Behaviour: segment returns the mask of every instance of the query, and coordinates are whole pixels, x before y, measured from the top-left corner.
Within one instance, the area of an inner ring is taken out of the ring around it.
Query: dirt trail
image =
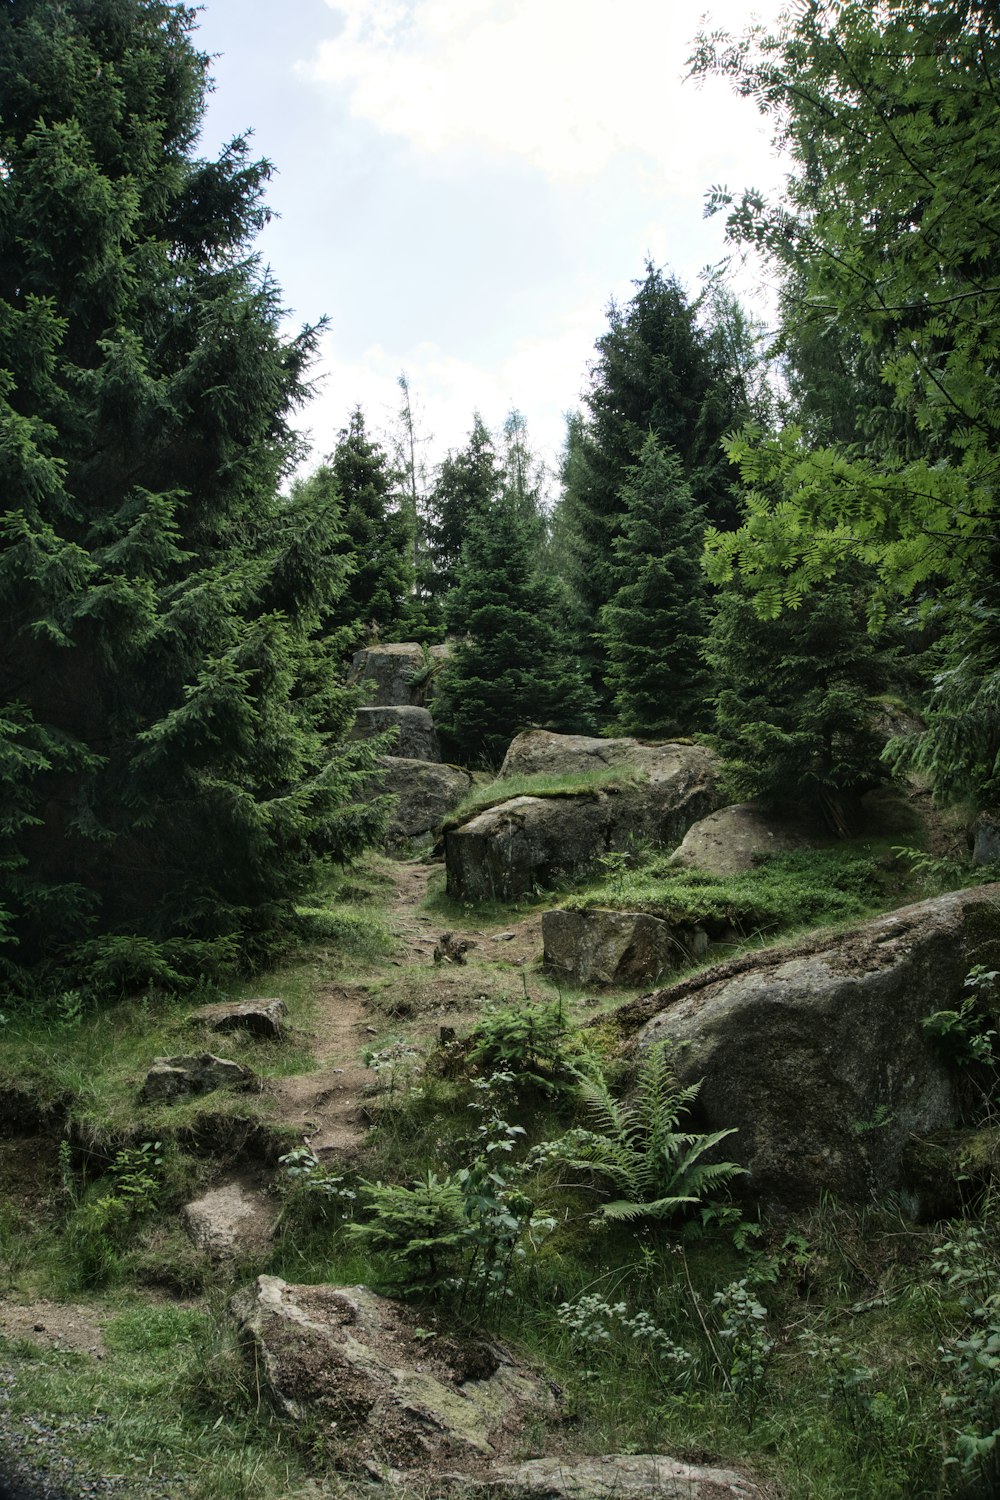
[[[468,944],[465,963],[434,960],[444,929],[441,919],[420,911],[437,866],[401,861],[392,866],[394,888],[387,909],[389,928],[398,943],[394,954],[359,983],[328,982],[320,989],[318,1013],[313,1023],[313,1049],[319,1065],[316,1071],[269,1081],[266,1092],[270,1114],[277,1122],[295,1125],[316,1155],[325,1160],[349,1159],[358,1153],[368,1125],[364,1098],[373,1091],[374,1075],[363,1059],[363,1051],[395,1042],[403,1020],[417,1045],[427,1044],[443,1017],[453,1025],[460,1015],[475,1011],[497,987],[497,973],[510,988],[511,971],[530,967],[541,955],[541,915],[535,912],[508,926],[476,924],[478,913],[450,925],[454,945]]]

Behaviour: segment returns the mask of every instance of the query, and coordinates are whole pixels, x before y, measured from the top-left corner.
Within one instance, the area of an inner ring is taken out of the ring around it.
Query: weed
[[[749,1430],[752,1426],[764,1393],[768,1363],[775,1344],[768,1334],[766,1309],[756,1298],[747,1279],[743,1277],[717,1292],[711,1301],[719,1316],[717,1335],[725,1352],[721,1369],[726,1385],[744,1415]]]

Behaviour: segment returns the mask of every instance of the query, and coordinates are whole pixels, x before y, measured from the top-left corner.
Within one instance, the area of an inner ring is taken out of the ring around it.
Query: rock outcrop
[[[643,841],[671,848],[681,840],[688,828],[718,805],[717,763],[711,752],[700,746],[673,744],[656,747],[641,746],[633,741],[593,740],[532,730],[516,739],[503,765],[527,764],[537,771],[542,748],[549,746],[559,775],[574,755],[591,756],[590,745],[624,754],[621,747],[633,747],[635,759],[616,762],[635,769],[637,780],[568,796],[542,797],[520,796],[497,805],[445,834],[448,894],[466,900],[508,899],[556,882],[560,877],[581,875],[601,855]],[[601,769],[594,760],[589,769]]]
[[[233,1061],[207,1052],[196,1055],[155,1058],[140,1093],[140,1101],[145,1103],[168,1102],[187,1097],[204,1094],[225,1087],[243,1089],[259,1086],[259,1081],[251,1070]]]
[[[441,758],[439,742],[431,715],[426,708],[414,706],[384,706],[358,708],[351,738],[368,739],[395,728],[397,734],[393,747],[395,757],[428,762],[440,762]]]
[[[621,987],[650,984],[704,956],[710,938],[703,927],[689,923],[673,922],[647,914],[598,908],[580,910],[556,909],[542,913],[543,962],[548,970],[577,986],[600,985]]]
[[[977,865],[1000,863],[1000,811],[992,809],[980,813],[975,821],[972,832],[973,844],[972,861]]]
[[[559,734],[544,730],[527,730],[516,736],[509,747],[499,773],[499,779],[540,774],[555,776],[570,776],[622,768],[654,778],[661,774],[672,775],[676,751],[697,748],[683,743],[645,744],[633,738],[606,738]]]
[[[697,1128],[737,1130],[723,1143],[722,1154],[750,1169],[742,1189],[758,1200],[794,1207],[813,1202],[825,1190],[849,1201],[906,1187],[903,1157],[911,1138],[956,1125],[960,1113],[952,1072],[919,1023],[930,1012],[958,1006],[967,972],[977,962],[1000,968],[1000,885],[955,892],[884,915],[845,933],[822,932],[789,946],[742,957],[627,1004],[616,1015],[638,1050],[661,1041],[676,1044],[676,1070],[683,1083],[703,1080],[697,1104]]]
[[[415,642],[372,645],[357,651],[353,657],[349,681],[363,684],[367,690],[368,702],[373,706],[423,706],[431,694],[436,673],[447,658],[450,649],[446,644],[425,648]]]
[[[217,1186],[184,1206],[181,1211],[181,1219],[192,1242],[215,1260],[223,1260],[242,1255],[264,1252],[270,1243],[276,1217],[269,1207],[265,1194],[238,1181],[231,1181]]]
[[[753,868],[762,855],[790,852],[812,847],[823,841],[817,834],[800,823],[769,815],[753,803],[741,803],[722,808],[695,823],[687,832],[671,858],[671,863],[683,868],[696,869],[713,875],[724,876],[744,872]]]
[[[387,844],[390,848],[430,842],[435,831],[444,818],[461,802],[473,787],[473,777],[470,773],[456,766],[424,760],[399,757],[384,757],[380,762],[384,775],[379,790],[393,794],[397,800],[387,830]]]
[[[554,1410],[550,1388],[533,1372],[518,1365],[503,1346],[477,1338],[460,1343],[443,1335],[428,1338],[406,1307],[360,1286],[290,1285],[276,1276],[260,1276],[255,1286],[237,1297],[233,1306],[240,1328],[251,1345],[256,1373],[278,1413],[298,1423],[309,1417],[341,1463],[374,1463],[407,1468],[487,1462],[503,1455],[504,1439],[528,1422]]]

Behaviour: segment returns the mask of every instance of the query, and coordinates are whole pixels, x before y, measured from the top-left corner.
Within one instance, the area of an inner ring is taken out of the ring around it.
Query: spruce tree
[[[866,628],[865,607],[861,589],[843,581],[816,588],[797,609],[771,619],[761,619],[750,596],[736,584],[721,591],[706,654],[717,680],[714,742],[724,759],[728,786],[733,797],[755,799],[774,809],[795,808],[805,815],[819,815],[834,833],[844,836],[858,827],[860,796],[885,777],[879,760],[882,742],[872,729],[873,696],[886,688],[886,660]]]
[[[531,534],[525,528],[515,500],[506,493],[470,523],[457,584],[447,599],[446,615],[449,629],[459,636],[433,702],[433,711],[445,751],[451,758],[470,765],[497,767],[513,735],[531,725],[567,732],[592,731],[591,700],[559,622],[559,596],[551,581],[537,571]]]
[[[352,800],[371,750],[341,743],[353,716],[321,634],[344,585],[339,509],[330,497],[280,499],[279,484],[299,452],[288,418],[302,399],[317,331],[282,337],[279,290],[251,253],[270,168],[236,139],[213,161],[193,155],[205,102],[208,62],[190,42],[195,12],[164,0],[19,0],[0,9],[0,459],[4,514],[0,523],[0,868],[4,869],[2,959],[10,987],[31,988],[60,966],[100,990],[119,990],[255,960],[270,949],[321,858],[346,856],[373,831],[373,814]]]
[[[412,584],[412,539],[409,520],[393,501],[396,479],[383,448],[367,435],[363,411],[358,407],[352,412],[348,426],[340,431],[336,447],[328,462],[295,488],[298,493],[336,496],[341,508],[344,538],[338,549],[351,566],[346,586],[331,615],[332,624],[343,627],[366,626],[385,639],[396,638],[401,620],[405,617]]]
[[[620,495],[624,511],[620,535],[614,540],[611,575],[612,599],[601,611],[602,640],[608,661],[606,684],[613,697],[617,728],[626,733],[657,738],[692,731],[704,723],[708,683],[702,653],[707,622],[705,591],[700,561],[704,527],[702,513],[695,504],[679,458],[649,435]]]
[[[648,263],[645,276],[624,308],[612,303],[608,312],[609,328],[599,339],[586,400],[587,418],[570,424],[565,465],[561,526],[571,539],[564,555],[583,630],[578,644],[590,679],[599,688],[606,668],[598,624],[600,611],[614,593],[612,542],[620,532],[623,513],[622,488],[650,432],[680,457],[696,502],[704,508],[707,520],[727,528],[738,521],[721,437],[744,417],[744,382],[739,372],[729,371],[720,355],[726,346],[699,327],[696,306],[689,303],[679,282]]]
[[[462,550],[475,517],[485,514],[504,488],[504,475],[497,458],[493,440],[481,417],[476,412],[471,433],[464,449],[448,454],[440,465],[430,500],[429,550],[431,563],[430,586],[433,599],[442,608],[457,579]]]

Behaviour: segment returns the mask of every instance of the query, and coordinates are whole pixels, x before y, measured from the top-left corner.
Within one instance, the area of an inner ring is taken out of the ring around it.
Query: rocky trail
[[[514,970],[528,970],[541,956],[541,916],[536,911],[510,926],[483,926],[473,919],[452,925],[448,942],[440,921],[421,910],[438,865],[397,860],[391,865],[393,888],[387,902],[388,926],[397,943],[393,954],[359,983],[326,982],[317,993],[311,1040],[317,1070],[269,1081],[266,1088],[269,1116],[278,1124],[295,1126],[314,1153],[325,1162],[356,1158],[369,1124],[364,1099],[372,1094],[374,1076],[363,1055],[387,1046],[414,1046],[418,1052],[433,1044],[439,1024],[471,1024],[485,996],[513,982],[523,988]]]

